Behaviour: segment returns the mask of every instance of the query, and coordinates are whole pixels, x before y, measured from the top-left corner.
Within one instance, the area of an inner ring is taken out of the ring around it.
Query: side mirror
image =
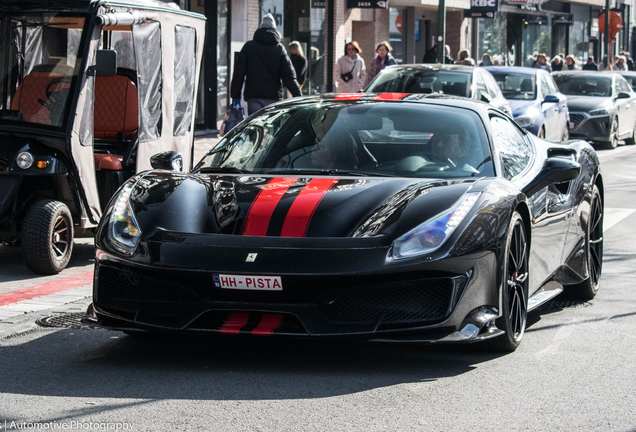
[[[632,96],[629,93],[625,92],[621,92],[617,95],[616,99],[628,99]]]
[[[117,69],[117,54],[115,50],[98,50],[96,54],[96,64],[88,68],[87,74],[90,76],[112,76],[116,75]]]
[[[150,159],[151,166],[155,169],[161,169],[177,171],[182,171],[183,167],[183,162],[181,153],[177,151],[167,151],[153,155]]]
[[[553,156],[546,160],[542,169],[532,182],[523,188],[523,192],[528,196],[532,195],[543,188],[551,184],[570,181],[576,179],[580,173],[581,167],[579,163],[568,157],[558,156]]]
[[[561,100],[557,97],[559,96],[551,95],[546,95],[545,100],[544,98],[543,103],[559,103],[560,101]]]
[[[482,93],[480,97],[480,100],[484,102],[489,103],[491,102],[491,100],[490,96]]]

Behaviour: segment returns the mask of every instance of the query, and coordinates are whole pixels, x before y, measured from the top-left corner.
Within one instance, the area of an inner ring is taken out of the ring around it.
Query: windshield
[[[365,91],[370,92],[432,93],[447,94],[465,97],[470,97],[470,92],[472,72],[440,71],[430,71],[413,68],[396,68],[382,71],[379,75],[369,86]]]
[[[467,109],[414,103],[388,103],[354,104],[353,103],[323,102],[283,107],[264,113],[234,130],[204,157],[193,171],[205,173],[223,172],[238,173],[379,176],[402,176],[424,178],[447,178],[493,176],[493,169],[484,128],[477,114]]]
[[[607,97],[611,96],[611,77],[587,76],[582,76],[561,74],[563,75],[554,75],[553,77],[559,88],[559,91],[567,95],[593,96],[600,97]]]
[[[0,57],[3,61],[0,67],[0,93],[2,97],[0,104],[0,122],[25,123],[61,127],[68,107],[78,58],[78,53],[85,21],[83,17],[55,13],[23,14],[22,15],[0,16]]]
[[[491,71],[491,73],[494,77],[503,94],[506,99],[515,100],[533,100],[537,98],[536,76],[534,75],[517,73],[499,72]]]
[[[636,76],[630,75],[623,75],[623,78],[627,81],[634,91],[636,91]]]

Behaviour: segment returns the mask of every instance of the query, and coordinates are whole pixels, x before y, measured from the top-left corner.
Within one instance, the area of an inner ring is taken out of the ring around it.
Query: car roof
[[[471,66],[448,64],[403,64],[401,65],[394,65],[386,67],[384,70],[414,69],[425,71],[449,71],[468,72],[472,73],[475,69],[475,67]]]
[[[579,70],[574,71],[558,71],[552,72],[552,75],[575,75],[588,76],[611,75],[619,75],[618,71],[593,71]]]
[[[536,75],[541,69],[530,68],[526,67],[508,66],[487,66],[482,68],[491,72],[512,72],[516,73],[532,75]]]
[[[279,102],[271,106],[281,107],[291,105],[305,105],[331,101],[349,103],[371,103],[375,104],[384,103],[415,103],[469,109],[477,112],[482,115],[487,115],[488,110],[497,109],[490,104],[477,100],[452,95],[436,94],[408,93],[327,93],[325,94],[291,99]]]

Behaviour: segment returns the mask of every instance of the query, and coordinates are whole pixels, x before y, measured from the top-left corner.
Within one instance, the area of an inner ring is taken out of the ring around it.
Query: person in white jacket
[[[356,41],[352,41],[345,44],[345,55],[337,60],[334,70],[334,79],[337,84],[337,93],[354,93],[359,91],[365,87],[367,74],[365,64],[363,59],[360,55],[361,49]]]

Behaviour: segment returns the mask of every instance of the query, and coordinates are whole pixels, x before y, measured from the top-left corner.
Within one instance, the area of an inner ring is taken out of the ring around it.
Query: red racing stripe
[[[3,306],[18,302],[52,294],[74,288],[91,284],[93,283],[93,271],[66,277],[53,281],[26,288],[16,290],[6,293],[0,295],[0,306]]]
[[[410,95],[412,93],[383,93],[376,96],[372,99],[373,101],[386,100],[400,100],[405,97]]]
[[[225,334],[239,334],[241,329],[246,325],[249,317],[249,313],[235,313],[230,313],[230,315],[220,330],[220,333]]]
[[[302,190],[292,204],[285,219],[281,233],[281,237],[305,237],[309,223],[317,207],[329,189],[337,183],[340,179],[326,178],[315,178],[310,181]]]
[[[276,329],[282,324],[283,318],[283,314],[264,314],[260,322],[257,327],[252,330],[252,335],[271,336]]]
[[[261,190],[252,204],[248,212],[243,230],[243,235],[250,236],[265,236],[268,228],[271,217],[278,203],[284,194],[298,178],[272,178]]]
[[[342,93],[334,98],[333,100],[336,101],[356,101],[360,99],[362,97],[368,95],[364,93]]]

